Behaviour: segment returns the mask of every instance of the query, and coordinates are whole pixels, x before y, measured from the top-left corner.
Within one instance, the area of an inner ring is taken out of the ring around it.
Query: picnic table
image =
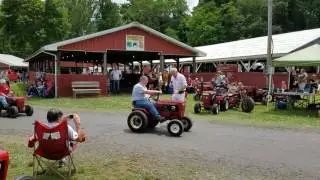
[[[315,104],[315,99],[316,95],[315,93],[301,92],[276,92],[273,94],[275,98],[275,109],[277,109],[277,105],[279,101],[286,101],[290,108],[293,109],[295,106],[297,104],[303,107],[307,107],[306,108],[311,104]]]

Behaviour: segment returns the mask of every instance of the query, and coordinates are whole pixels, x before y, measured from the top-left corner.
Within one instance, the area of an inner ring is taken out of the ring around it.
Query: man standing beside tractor
[[[173,91],[172,100],[179,101],[185,101],[185,91],[187,87],[187,82],[185,76],[183,74],[179,73],[177,69],[175,68],[171,68],[170,75],[171,73],[171,82],[173,89]]]

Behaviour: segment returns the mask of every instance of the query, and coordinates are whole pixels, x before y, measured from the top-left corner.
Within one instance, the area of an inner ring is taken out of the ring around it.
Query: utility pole
[[[272,68],[272,58],[271,51],[272,33],[272,3],[273,5],[272,0],[268,0],[268,30],[267,53],[267,67],[268,81],[268,96],[272,95],[271,94],[272,82],[272,73],[273,75]]]

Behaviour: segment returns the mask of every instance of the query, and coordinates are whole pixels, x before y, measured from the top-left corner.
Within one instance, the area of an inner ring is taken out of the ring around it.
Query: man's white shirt
[[[111,74],[112,80],[121,80],[121,76],[122,74],[120,70],[115,70],[117,69],[113,70],[112,70]]]
[[[187,83],[186,79],[184,75],[180,73],[178,73],[176,77],[171,76],[171,81],[173,88],[173,92],[172,99],[175,100],[180,101],[184,101],[185,97],[185,93],[180,94],[178,93],[179,91],[184,89],[187,84]]]

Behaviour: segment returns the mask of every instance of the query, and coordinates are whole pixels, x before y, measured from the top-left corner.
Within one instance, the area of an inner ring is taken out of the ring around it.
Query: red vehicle
[[[6,180],[7,178],[8,169],[9,163],[9,154],[8,152],[1,149],[0,150],[0,180]],[[15,180],[32,180],[33,178],[29,176],[18,176],[20,177],[16,177]]]
[[[229,98],[228,97],[229,103],[229,107],[232,108],[238,108],[240,107],[244,113],[245,112],[250,113],[254,109],[255,103],[255,101],[251,98],[253,97],[248,96],[247,91],[244,89],[243,91],[232,94],[228,94]]]
[[[7,107],[6,109],[0,106],[0,110],[6,110],[8,116],[14,118],[18,116],[20,112],[21,113],[25,113],[28,116],[32,116],[33,114],[33,109],[30,105],[26,105],[25,102],[25,98],[23,97],[7,96],[7,101],[9,105],[8,109]],[[10,87],[6,84],[2,84],[1,86],[0,84],[0,93],[2,93],[6,95],[8,95],[10,91]]]
[[[9,160],[9,153],[5,151],[0,149],[0,180],[6,180],[8,170]]]
[[[212,82],[203,82],[199,83],[195,89],[195,91],[194,100],[196,101],[200,100],[202,95],[204,91],[213,91],[213,87]]]
[[[200,103],[195,104],[194,109],[194,111],[196,114],[201,112],[201,108],[202,109],[212,112],[214,114],[219,114],[220,110],[225,111],[227,111],[229,108],[229,102],[226,89],[222,87],[217,87],[216,86],[215,91],[204,91],[202,94]]]
[[[154,100],[156,101],[155,104],[157,109],[162,117],[166,118],[166,121],[170,121],[167,126],[167,129],[171,136],[179,136],[185,131],[189,131],[192,126],[192,120],[185,116],[185,102],[176,101],[168,100],[159,100],[159,94]],[[156,127],[159,123],[146,109],[138,108],[134,107],[128,117],[127,123],[132,132],[142,132],[148,129]]]

